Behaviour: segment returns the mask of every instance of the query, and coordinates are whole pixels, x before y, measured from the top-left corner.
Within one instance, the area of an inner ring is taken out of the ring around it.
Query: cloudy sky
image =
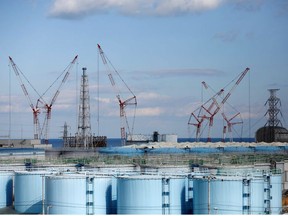
[[[267,89],[275,88],[280,89],[277,93],[282,102],[281,108],[284,119],[280,118],[286,128],[288,121],[288,70],[288,24],[288,1],[284,0],[52,0],[0,0],[0,7],[0,100],[0,136],[6,137],[10,130],[13,138],[33,138],[33,123],[32,112],[9,61],[10,55],[25,77],[22,79],[35,107],[38,98],[56,81],[44,96],[46,101],[50,101],[62,79],[57,79],[77,54],[78,59],[52,108],[50,138],[59,138],[65,121],[69,126],[69,133],[76,133],[80,82],[83,66],[88,68],[92,133],[110,137],[120,137],[120,127],[119,106],[106,72],[106,68],[99,57],[97,44],[100,44],[105,54],[137,98],[138,103],[134,128],[134,132],[140,134],[150,134],[155,130],[162,134],[174,133],[181,137],[195,137],[195,126],[187,127],[190,114],[224,86],[224,94],[229,92],[237,76],[249,66],[250,71],[233,91],[223,110],[229,119],[240,111],[244,126],[236,125],[234,137],[253,137],[256,130],[266,123],[265,113],[267,109],[264,105],[269,96]],[[220,113],[216,117],[211,131],[212,137],[222,137],[223,120]],[[43,109],[38,117],[42,125],[45,114]],[[207,137],[207,126],[203,125],[202,137]],[[200,84],[203,80],[211,87],[207,90]],[[131,113],[131,107],[127,105],[127,114]],[[123,100],[130,98],[123,93]],[[122,82],[116,82],[120,89]],[[234,122],[241,121],[234,118]]]

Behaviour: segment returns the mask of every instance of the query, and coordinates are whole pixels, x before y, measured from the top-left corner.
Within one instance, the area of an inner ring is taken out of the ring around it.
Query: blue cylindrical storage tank
[[[0,174],[0,192],[1,190],[0,199],[0,208],[5,208],[3,207],[11,206],[13,201],[13,180],[14,172],[6,171],[1,171]]]
[[[72,174],[68,175],[57,175],[47,176],[45,180],[45,210],[46,214],[77,214],[82,215],[86,214],[86,176],[82,175],[75,175]]]
[[[282,210],[282,175],[280,174],[270,175],[270,199],[271,197],[270,204],[271,214],[276,215],[276,214],[280,214]]]
[[[31,214],[35,214],[42,213],[42,204],[44,196],[42,192],[45,185],[42,184],[44,180],[45,180],[43,176],[48,174],[47,172],[43,171],[23,171],[21,172],[16,172],[15,174],[14,187],[14,204],[15,210],[19,213]]]
[[[180,214],[184,212],[185,208],[185,177],[165,177],[149,175],[140,175],[136,176],[125,176],[117,177],[117,214]]]
[[[114,209],[112,209],[112,176],[108,175],[94,175],[96,176],[91,176],[89,180],[90,182],[87,184],[92,184],[93,191],[94,197],[93,204],[93,208],[88,211],[90,211],[89,213],[105,215],[106,214],[114,214]]]
[[[211,199],[210,214],[242,214],[243,204],[242,205],[243,199],[242,193],[243,195],[242,187],[242,178],[228,178],[222,177],[222,178],[211,180],[210,183],[211,189],[210,187]]]
[[[103,174],[101,175],[93,175],[91,172],[90,175],[81,174],[81,173],[79,174],[75,174],[55,175],[46,177],[46,191],[45,210],[47,214],[100,214],[102,215],[111,213],[112,203],[112,176]]]
[[[204,179],[204,176],[196,176],[193,180],[193,214],[208,214],[208,183],[207,179]]]
[[[250,206],[250,210],[249,214],[264,214],[265,210],[264,205],[264,176],[259,176],[255,175],[250,181],[251,186],[250,187]]]
[[[193,214],[264,214],[264,178],[260,176],[236,176],[198,176],[194,177],[193,184]]]

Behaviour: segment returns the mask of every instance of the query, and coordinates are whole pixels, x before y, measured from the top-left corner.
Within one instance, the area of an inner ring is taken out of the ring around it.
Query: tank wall
[[[270,177],[270,185],[271,183],[270,191],[271,199],[272,197],[270,204],[271,214],[280,214],[282,210],[282,176],[280,175],[274,175]]]
[[[162,178],[156,179],[141,179],[121,178],[117,178],[117,214],[162,214]]]
[[[264,178],[262,177],[257,177],[259,178],[252,179],[251,182],[251,206],[250,210],[251,214],[264,214],[265,209],[264,208]]]
[[[83,215],[86,214],[86,178],[64,178],[46,177],[45,186],[45,210],[47,214],[79,214]]]
[[[115,210],[113,210],[112,195],[112,177],[94,177],[93,182],[94,180],[94,214],[103,214],[101,215],[110,214],[114,214]]]
[[[208,214],[208,181],[203,179],[194,179],[193,182],[193,214]]]
[[[15,209],[18,213],[33,214],[41,213],[42,211],[42,189],[43,191],[42,184],[42,180],[43,182],[42,176],[46,173],[36,173],[32,172],[30,173],[26,172],[28,173],[16,173],[15,175],[14,192],[14,203]]]
[[[169,189],[170,197],[169,196],[170,200],[169,214],[179,215],[182,214],[186,213],[186,208],[185,195],[186,197],[185,190],[185,177],[182,178],[171,178],[170,181]]]
[[[14,173],[12,172],[0,172],[0,192],[1,190],[0,199],[0,208],[5,208],[3,207],[11,206],[13,201],[13,179]]]
[[[211,214],[242,214],[243,204],[243,194],[242,181],[240,180],[224,180],[219,179],[215,180],[211,180],[210,184],[211,200],[210,199],[211,205],[210,210]]]

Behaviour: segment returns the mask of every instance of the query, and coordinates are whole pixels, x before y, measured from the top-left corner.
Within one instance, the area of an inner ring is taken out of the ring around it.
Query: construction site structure
[[[68,126],[66,122],[65,121],[64,128],[63,137],[64,143],[64,147],[70,148],[70,147],[74,148],[75,147],[83,148],[85,149],[99,147],[106,147],[107,143],[107,139],[106,136],[93,136],[91,132],[90,109],[90,102],[89,89],[88,76],[86,71],[87,69],[88,68],[84,67],[82,68],[83,72],[81,80],[80,95],[79,111],[78,118],[78,130],[75,136],[68,136]]]
[[[276,92],[280,90],[278,89],[267,89],[270,93],[270,97],[268,99],[265,104],[266,105],[268,104],[269,107],[264,116],[268,116],[268,119],[265,125],[257,130],[255,135],[256,137],[256,141],[259,142],[265,142],[269,143],[274,142],[288,142],[288,129],[284,128],[281,121],[278,117],[279,113],[282,117],[281,109],[280,111],[281,103],[281,99],[276,96]]]

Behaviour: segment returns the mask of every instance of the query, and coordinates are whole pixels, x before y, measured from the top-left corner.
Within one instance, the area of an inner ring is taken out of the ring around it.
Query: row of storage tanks
[[[282,209],[282,182],[281,173],[277,173],[270,170],[240,169],[219,169],[212,171],[207,169],[191,172],[175,168],[166,172],[162,170],[155,172],[137,172],[125,169],[114,172],[107,170],[67,171],[52,170],[48,169],[24,171],[0,171],[0,208],[13,205],[17,213],[32,214],[136,214],[268,214],[280,214]]]

